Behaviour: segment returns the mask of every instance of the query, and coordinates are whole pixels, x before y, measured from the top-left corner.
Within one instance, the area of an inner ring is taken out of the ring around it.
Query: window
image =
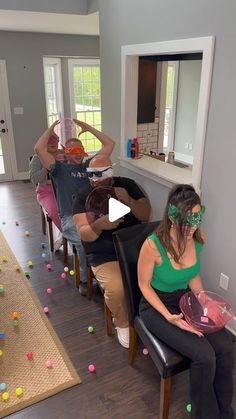
[[[96,59],[85,60],[79,59],[68,59],[69,71],[70,94],[71,112],[71,117],[87,123],[100,131],[102,130],[101,111],[100,80],[100,61]],[[92,153],[98,151],[101,147],[101,143],[91,133],[83,133],[80,138],[87,152]]]
[[[63,97],[62,93],[61,70],[61,60],[58,58],[43,58],[44,72],[45,91],[48,126],[52,125],[53,122],[59,119],[63,118]]]
[[[177,61],[173,62],[169,61],[167,66],[166,89],[165,111],[164,114],[164,127],[163,146],[163,150],[166,154],[169,151],[173,151],[174,147],[174,133],[175,125],[176,103],[177,98],[178,76],[178,70],[179,62]]]

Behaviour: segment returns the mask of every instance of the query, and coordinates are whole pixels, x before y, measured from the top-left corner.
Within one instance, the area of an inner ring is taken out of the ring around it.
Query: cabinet
[[[154,122],[155,118],[156,96],[156,88],[157,66],[157,62],[145,59],[139,58],[139,67],[138,90],[138,98],[137,121],[138,124],[145,123],[150,123]]]

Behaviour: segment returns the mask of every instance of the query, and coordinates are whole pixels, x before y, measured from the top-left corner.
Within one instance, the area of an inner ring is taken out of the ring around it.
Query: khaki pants
[[[96,278],[99,282],[104,291],[104,295],[105,301],[108,307],[114,316],[113,320],[115,325],[122,328],[128,327],[128,318],[126,305],[123,286],[121,274],[119,264],[117,261],[113,261],[100,265],[96,267],[92,267],[92,270]]]

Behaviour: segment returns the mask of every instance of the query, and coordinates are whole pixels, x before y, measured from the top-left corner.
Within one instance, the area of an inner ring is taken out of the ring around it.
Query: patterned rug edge
[[[60,353],[72,377],[72,379],[58,386],[51,390],[36,396],[27,401],[21,400],[17,405],[9,407],[4,407],[4,412],[0,413],[0,418],[3,418],[9,415],[17,412],[36,403],[46,399],[52,396],[57,394],[62,391],[79,384],[82,382],[65,349],[59,338],[53,328],[49,320],[42,311],[42,307],[39,301],[37,296],[34,291],[31,287],[23,272],[22,268],[20,268],[22,274],[22,278],[35,304],[39,311],[41,317],[52,338],[57,346]],[[0,229],[0,238],[3,242],[5,246],[13,255],[18,265],[20,265],[16,257],[9,244],[2,231]]]

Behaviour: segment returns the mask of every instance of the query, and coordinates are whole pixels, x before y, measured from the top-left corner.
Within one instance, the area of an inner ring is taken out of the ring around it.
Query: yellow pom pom
[[[7,401],[9,398],[10,397],[8,392],[4,392],[2,395],[2,399],[3,401]]]
[[[19,397],[23,396],[23,389],[20,387],[16,388],[16,389],[15,393],[17,397]]]
[[[3,355],[3,352],[0,348],[0,359]]]
[[[70,270],[69,273],[72,277],[75,273],[74,270]]]

